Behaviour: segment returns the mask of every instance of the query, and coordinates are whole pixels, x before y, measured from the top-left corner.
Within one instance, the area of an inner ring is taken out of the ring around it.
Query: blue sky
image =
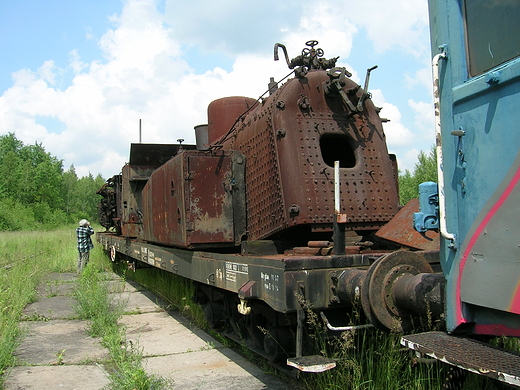
[[[391,119],[385,126],[389,150],[397,155],[400,169],[413,169],[419,150],[429,151],[434,142],[429,39],[426,0],[373,0],[357,1],[265,0],[261,2],[202,0],[183,2],[176,0],[2,0],[0,6],[0,135],[12,132],[25,143],[41,142],[47,151],[63,160],[65,170],[73,163],[79,176],[101,173],[105,178],[117,173],[128,158],[129,143],[138,141],[138,122],[143,119],[143,142],[172,143],[181,138],[194,142],[193,126],[206,122],[206,109],[211,100],[225,96],[240,95],[256,98],[266,90],[270,76],[278,80],[290,72],[283,61],[273,62],[273,47],[276,42],[286,44],[290,57],[298,56],[307,40],[316,39],[327,57],[341,56],[337,64],[351,71],[356,82],[363,84],[366,69],[377,64],[378,68],[372,73],[369,87],[376,105],[384,107],[381,116]]]

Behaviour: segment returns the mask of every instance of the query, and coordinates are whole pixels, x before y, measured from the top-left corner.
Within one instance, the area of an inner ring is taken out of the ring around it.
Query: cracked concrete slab
[[[109,294],[112,304],[116,306],[122,306],[124,312],[136,314],[161,311],[171,306],[168,302],[148,291],[125,291],[118,293],[113,293]]]
[[[109,384],[110,382],[106,373],[102,367],[98,365],[62,365],[60,366],[54,366],[16,367],[11,370],[4,384],[5,390],[49,390],[53,389],[68,390],[99,390]]]
[[[100,361],[108,359],[108,352],[100,343],[100,339],[88,336],[85,331],[88,325],[88,321],[74,320],[54,320],[50,321],[38,321],[23,323],[22,326],[27,329],[27,334],[17,349],[15,355],[20,363],[26,365],[78,364],[90,361]]]
[[[164,312],[149,313],[123,316],[118,322],[126,327],[126,333],[127,341],[131,341],[141,349],[144,356],[148,356],[171,355],[191,351],[218,348],[222,348],[222,344],[217,341],[206,333],[198,329],[189,329],[187,326],[188,322],[177,313],[173,312],[172,313]]]
[[[288,385],[275,376],[270,374],[264,373],[261,369],[249,362],[229,348],[224,349],[202,350],[189,352],[175,355],[152,357],[143,360],[143,366],[148,373],[157,375],[173,380],[173,388],[187,390],[214,390],[218,389],[235,390],[261,390],[265,389],[274,390],[286,390]]]
[[[42,320],[47,319],[70,319],[77,318],[77,314],[73,307],[76,301],[70,296],[57,296],[53,297],[40,297],[38,301],[30,304],[26,306],[23,312],[24,319]]]

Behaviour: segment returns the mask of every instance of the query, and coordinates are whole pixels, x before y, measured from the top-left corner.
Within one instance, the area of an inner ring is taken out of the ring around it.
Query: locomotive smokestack
[[[269,81],[268,86],[269,94],[271,95],[276,91],[278,90],[278,83],[274,81],[274,77],[270,77],[270,83]]]
[[[198,125],[194,127],[195,131],[196,141],[196,146],[197,150],[207,150],[208,148],[208,125],[204,124],[202,125]]]

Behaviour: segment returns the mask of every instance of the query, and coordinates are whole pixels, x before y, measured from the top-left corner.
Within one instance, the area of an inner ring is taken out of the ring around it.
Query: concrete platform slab
[[[50,281],[37,287],[37,293],[39,298],[73,295],[75,288],[75,283],[71,282]]]
[[[105,272],[104,275],[104,279],[107,280],[122,280],[121,276],[113,272]]]
[[[223,348],[222,344],[204,332],[196,328],[192,329],[187,328],[188,322],[177,313],[159,312],[123,316],[118,322],[126,327],[126,336],[128,341],[131,341],[141,349],[144,356],[153,356],[177,354],[197,350],[204,350],[218,348]]]
[[[263,372],[257,367],[247,361],[230,349],[226,348],[222,350],[211,350],[197,351],[170,356],[151,357],[143,360],[142,365],[148,373],[159,375],[164,378],[172,379],[174,383],[173,388],[187,390],[215,390],[219,389],[234,390],[259,390],[263,389],[276,390],[287,390],[288,385],[275,376]]]
[[[135,314],[152,312],[163,311],[171,306],[169,303],[147,291],[142,291],[138,292],[126,292],[109,294],[112,304],[117,306],[121,305],[125,313],[131,313]]]
[[[72,282],[77,281],[78,277],[77,273],[49,273],[42,279],[42,283],[47,283],[52,281],[61,283]]]
[[[87,321],[73,320],[54,320],[50,321],[27,322],[27,335],[17,349],[15,355],[22,364],[37,365],[70,364],[76,364],[95,361],[102,361],[108,359],[108,351],[100,345],[100,339],[90,337],[85,332],[87,325]]]
[[[72,390],[99,390],[109,384],[108,374],[98,365],[73,365],[71,366],[56,366],[16,367],[12,369],[4,384],[4,390],[47,390],[51,389]]]
[[[53,297],[40,297],[38,301],[30,304],[26,306],[23,312],[23,317],[31,319],[70,319],[78,317],[73,307],[76,301],[70,296],[57,296]]]
[[[141,290],[130,283],[122,279],[118,279],[120,280],[111,280],[107,281],[107,288],[109,293],[134,292]]]
[[[144,356],[143,365],[148,372],[174,381],[173,388],[177,389],[248,390],[271,389],[276,390],[289,388],[284,381],[263,371],[214,339],[203,331],[191,326],[188,320],[175,311],[169,312],[170,304],[151,293],[123,280],[110,272],[106,277],[107,287],[111,292],[109,296],[113,304],[122,306],[125,313],[119,321],[126,329],[126,339],[134,344]],[[76,314],[72,307],[76,303],[72,295],[77,275],[70,273],[49,275],[41,287],[40,300],[27,306],[24,312],[26,319],[47,319],[43,321],[24,321],[20,325],[27,330],[27,335],[16,351],[19,367],[14,367],[6,377],[4,389],[9,390],[35,389],[40,390],[62,389],[67,390],[100,390],[110,382],[101,364],[109,358],[108,351],[100,345],[101,339],[89,337],[85,331],[89,322],[74,319]]]

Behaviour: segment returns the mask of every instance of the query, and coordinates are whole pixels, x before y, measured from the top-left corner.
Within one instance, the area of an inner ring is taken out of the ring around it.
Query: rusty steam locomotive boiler
[[[340,161],[341,213],[346,215],[345,228],[363,234],[377,230],[391,219],[398,211],[397,171],[395,157],[388,154],[381,119],[367,92],[348,78],[349,74],[344,68],[334,68],[336,59],[326,60],[320,57],[324,51],[314,48],[316,42],[312,41],[302,55],[293,61],[309,65],[293,79],[277,88],[272,88],[270,96],[260,101],[243,97],[227,97],[212,102],[208,109],[207,141],[196,150],[193,146],[133,145],[130,163],[123,168],[122,179],[123,206],[121,219],[116,222],[123,235],[142,238],[151,242],[187,248],[203,248],[238,245],[242,242],[273,238],[297,238],[303,242],[330,239],[334,218],[334,161]],[[150,161],[140,161],[146,147],[153,150],[147,154]]]

